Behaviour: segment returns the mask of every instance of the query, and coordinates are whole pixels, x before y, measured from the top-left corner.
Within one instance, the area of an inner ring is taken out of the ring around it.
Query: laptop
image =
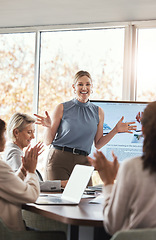
[[[65,188],[62,194],[55,194],[39,196],[39,197],[35,203],[41,205],[78,205],[81,199],[85,189],[87,185],[94,170],[94,167],[92,166],[86,166],[77,164],[74,168],[69,179]]]

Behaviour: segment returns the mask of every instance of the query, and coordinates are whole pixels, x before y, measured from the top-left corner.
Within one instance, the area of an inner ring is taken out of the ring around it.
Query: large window
[[[93,93],[91,97],[93,99],[97,99],[118,100],[122,99],[123,66],[124,46],[124,28],[117,28],[115,29],[82,30],[43,32],[41,34],[41,59],[40,66],[41,72],[40,77],[39,112],[42,113],[45,109],[51,112],[58,103],[68,100],[74,97],[72,86],[72,83],[75,73],[80,70],[87,70],[91,75],[93,79]]]
[[[33,115],[33,111],[37,112],[43,116],[45,109],[51,114],[55,106],[59,103],[69,100],[75,96],[72,88],[72,84],[75,73],[80,70],[85,70],[89,72],[93,79],[93,92],[90,99],[121,100],[152,101],[156,99],[156,74],[155,70],[156,52],[156,24],[150,28],[142,28],[145,26],[133,25],[128,23],[116,27],[100,26],[91,27],[82,25],[76,28],[71,26],[63,26],[62,30],[50,28],[40,30],[39,27],[30,28],[29,34],[27,29],[22,29],[21,32],[16,29],[10,29],[12,33],[7,30],[0,29],[0,113],[2,118],[7,122],[14,112],[24,112]],[[39,125],[37,133],[37,141],[43,139],[43,134],[44,128]],[[45,153],[40,156],[39,169],[43,173],[44,165]],[[133,59],[137,60],[136,64],[133,68]]]
[[[130,100],[145,101],[150,101],[155,100],[156,96],[155,90],[156,88],[156,75],[155,71],[156,49],[155,43],[156,41],[156,28],[142,28],[136,27],[136,31],[138,32],[136,58],[136,73],[132,74],[131,83],[129,83],[125,77],[123,66],[125,54],[128,50],[124,44],[132,38],[134,31],[129,35],[125,34],[125,27],[86,29],[80,27],[77,29],[61,30],[42,31],[26,32],[20,33],[16,28],[16,33],[0,33],[0,88],[1,92],[0,97],[0,108],[1,116],[7,121],[13,113],[19,111],[33,114],[33,110],[39,106],[39,114],[43,114],[44,110],[51,112],[58,103],[71,99],[74,95],[72,88],[72,83],[75,73],[82,69],[89,71],[93,79],[94,90],[91,99],[122,100],[122,92],[126,90],[131,91],[132,85],[136,84],[135,98]],[[35,54],[35,42],[36,33],[41,33],[41,45],[38,45],[41,53],[38,57],[40,56],[40,69],[34,66],[34,60],[38,58]],[[38,95],[34,96],[32,95],[38,93],[34,91],[34,76],[41,76],[35,81],[39,81],[39,105],[38,104]],[[35,105],[37,106],[33,108],[33,101],[36,97]],[[34,74],[34,69],[38,70],[38,74]],[[126,62],[128,67],[132,63]],[[136,83],[132,76],[136,77]],[[123,81],[125,89],[123,91]],[[130,47],[130,51],[134,49]]]
[[[156,58],[156,28],[152,28],[148,29],[139,29],[138,32],[138,52],[137,73],[137,101],[152,101],[156,100],[156,72],[155,68]]]
[[[33,99],[34,75],[34,64],[35,42],[35,33],[17,33],[15,34],[0,34],[0,112],[1,116],[4,120],[8,121],[12,114],[16,112],[24,112],[32,115],[33,103],[32,105]]]

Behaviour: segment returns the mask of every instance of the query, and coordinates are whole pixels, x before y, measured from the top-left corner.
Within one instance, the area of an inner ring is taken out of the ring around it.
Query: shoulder
[[[91,102],[89,102],[89,107],[94,109],[94,110],[98,112],[99,116],[104,116],[104,112],[102,108],[96,105]]]
[[[98,107],[99,121],[100,119],[101,124],[103,124],[104,120],[104,112],[102,108],[100,107]]]
[[[61,103],[57,105],[55,109],[55,110],[59,111],[63,110],[63,103]]]
[[[100,118],[99,107],[91,102],[89,101],[88,107],[89,109],[94,115],[98,122],[99,123]]]
[[[10,169],[12,168],[4,161],[0,159],[0,170],[3,168],[9,168],[7,169],[11,168]]]
[[[94,109],[99,111],[99,107],[93,103],[89,101],[89,107],[90,107]]]
[[[74,99],[67,101],[62,103],[63,107],[66,107],[75,105]]]
[[[104,112],[102,108],[100,107],[98,107],[99,111],[99,115],[104,116]]]
[[[121,163],[119,170],[120,174],[123,173],[127,176],[130,175],[132,176],[136,174],[136,172],[142,171],[143,167],[142,169],[142,161],[140,156],[132,158],[130,158],[123,161],[123,163]]]
[[[142,160],[141,161],[141,156],[136,156],[138,157],[134,157],[125,159],[123,163],[122,164],[122,165],[125,169],[127,166],[127,168],[131,166],[134,167],[135,167],[141,164]]]
[[[52,114],[53,118],[55,116],[59,117],[58,116],[62,117],[63,109],[63,104],[61,103],[59,104],[58,104],[55,108],[53,112],[53,116]]]
[[[11,142],[9,142],[6,146],[7,149],[13,149],[18,151],[22,151],[23,150],[19,150],[21,149],[15,144]]]
[[[12,172],[14,171],[12,169],[5,161],[1,160],[0,161],[0,171],[1,175],[0,173],[0,178],[5,178],[3,177],[7,178],[7,173]]]
[[[5,156],[15,154],[19,155],[23,155],[23,153],[21,149],[15,144],[10,142],[10,143],[7,144],[4,154]]]
[[[72,99],[72,100],[64,102],[63,104],[62,102],[63,106],[63,111],[68,111],[72,110],[73,111],[75,109],[77,109],[78,105],[76,104],[75,99]]]

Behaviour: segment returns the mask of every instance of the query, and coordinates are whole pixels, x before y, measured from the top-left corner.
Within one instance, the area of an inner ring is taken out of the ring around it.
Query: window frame
[[[137,67],[136,65],[137,49],[138,29],[143,28],[156,28],[156,20],[151,21],[128,22],[118,23],[103,23],[81,24],[59,25],[44,26],[26,27],[21,28],[17,27],[13,28],[0,28],[0,34],[23,33],[28,33],[32,32],[35,33],[35,51],[34,82],[34,87],[35,85],[33,96],[33,113],[38,113],[39,95],[40,70],[40,62],[41,40],[41,33],[47,31],[58,31],[81,30],[96,29],[121,28],[121,27],[125,28],[124,49],[123,78],[122,100],[132,101],[136,101],[136,92],[137,90],[136,85],[137,81],[136,76]]]

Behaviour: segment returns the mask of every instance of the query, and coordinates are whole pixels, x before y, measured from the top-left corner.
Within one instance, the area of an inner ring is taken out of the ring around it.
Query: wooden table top
[[[37,213],[44,216],[64,223],[73,225],[90,226],[100,227],[103,226],[103,208],[102,204],[92,204],[88,202],[92,199],[88,198],[82,199],[81,200],[79,204],[80,205],[47,205],[27,204],[22,206],[23,209],[36,213]]]

